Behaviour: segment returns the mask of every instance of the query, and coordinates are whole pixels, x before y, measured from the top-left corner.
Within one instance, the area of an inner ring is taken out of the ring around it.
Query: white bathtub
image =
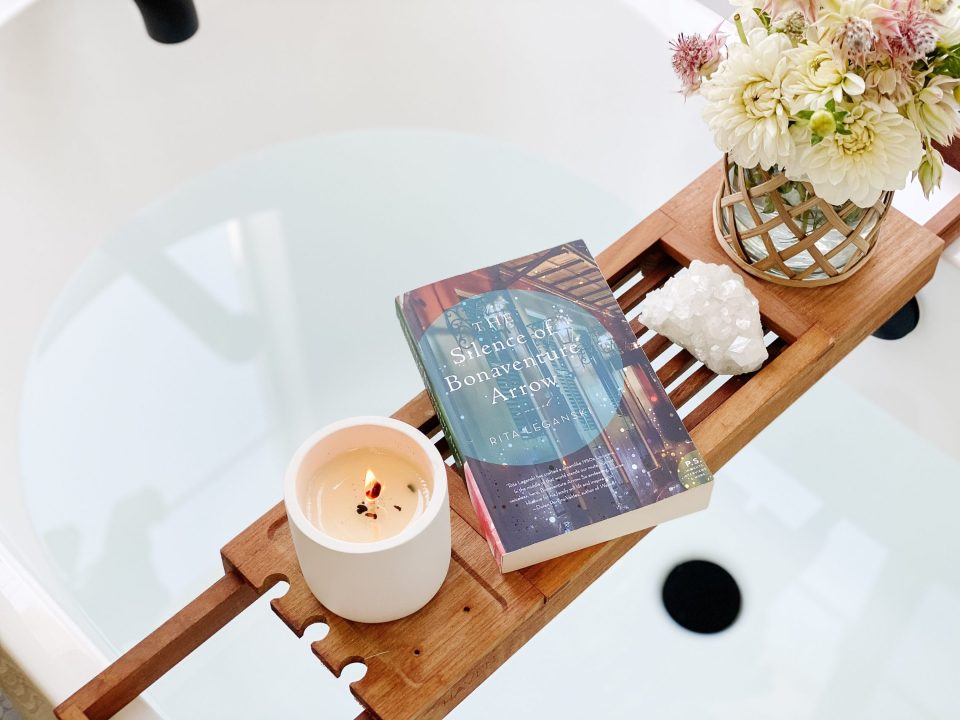
[[[348,414],[391,411],[420,387],[392,315],[391,296],[417,284],[579,236],[598,252],[717,158],[696,108],[676,95],[665,43],[679,30],[710,30],[717,18],[694,2],[391,1],[200,2],[201,30],[189,43],[165,48],[148,40],[132,2],[39,0],[0,26],[0,211],[4,249],[0,272],[0,645],[54,705],[205,587],[219,573],[218,548],[279,497],[282,465],[297,441],[322,422]],[[958,348],[948,329],[960,294],[958,270],[945,264],[922,299],[922,328],[899,344],[869,341],[723,472],[712,511],[658,530],[458,708],[455,715],[480,718],[503,708],[576,718],[593,708],[614,716],[715,717],[773,714],[801,717],[907,706],[933,713],[953,696],[926,687],[936,675],[903,673],[896,656],[936,657],[957,627],[949,625],[931,640],[928,610],[951,609],[960,584],[948,554],[930,550],[950,541],[942,517],[905,490],[897,446],[917,455],[939,507],[951,509],[959,492],[935,476],[957,471],[958,387],[943,379]],[[132,717],[232,717],[352,717],[357,710],[342,680],[334,680],[260,601],[128,710]],[[665,569],[689,554],[721,560],[735,572],[746,595],[744,616],[729,632],[705,639],[671,626],[655,597]],[[839,484],[842,461],[876,477],[861,494]],[[882,682],[837,667],[868,658]],[[924,220],[915,190],[900,196],[905,209]],[[802,440],[826,446],[812,468]],[[896,595],[900,573],[909,573],[914,593]],[[900,493],[888,506],[870,495],[880,490]],[[941,203],[960,188],[953,174]]]

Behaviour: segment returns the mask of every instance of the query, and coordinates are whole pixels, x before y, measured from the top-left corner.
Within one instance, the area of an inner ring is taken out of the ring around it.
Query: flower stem
[[[740,14],[736,13],[733,18],[737,31],[740,40],[744,45],[748,45],[748,41],[744,30]]]

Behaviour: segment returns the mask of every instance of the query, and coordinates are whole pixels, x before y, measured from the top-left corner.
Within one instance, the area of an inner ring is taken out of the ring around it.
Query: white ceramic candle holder
[[[451,535],[446,467],[439,452],[426,436],[408,424],[390,418],[362,416],[336,422],[321,429],[303,443],[290,462],[285,477],[284,499],[294,546],[307,585],[320,602],[330,611],[348,620],[371,623],[395,620],[417,611],[433,598],[447,574],[451,555]],[[299,490],[322,465],[338,454],[360,447],[377,448],[403,454],[433,485],[423,514],[416,516],[399,534],[374,542],[350,542],[330,536],[311,523],[301,506]]]

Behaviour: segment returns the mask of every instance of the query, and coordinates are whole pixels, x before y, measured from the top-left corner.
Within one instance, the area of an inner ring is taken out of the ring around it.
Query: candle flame
[[[364,489],[366,497],[371,500],[376,500],[380,494],[382,488],[381,484],[371,469],[367,469],[364,484]]]

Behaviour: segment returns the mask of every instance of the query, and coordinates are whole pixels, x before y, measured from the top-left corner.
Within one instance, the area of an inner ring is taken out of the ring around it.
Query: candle
[[[327,609],[347,619],[362,622],[384,622],[409,615],[424,606],[438,591],[449,568],[451,549],[447,468],[435,446],[417,429],[391,418],[357,417],[331,424],[311,436],[296,452],[286,472],[284,498],[293,544],[308,588]]]
[[[373,542],[395,536],[426,510],[430,496],[430,478],[424,476],[416,465],[401,454],[388,450],[373,448],[353,448],[333,457],[321,465],[302,487],[300,502],[307,517],[316,528],[333,537],[352,542]]]

